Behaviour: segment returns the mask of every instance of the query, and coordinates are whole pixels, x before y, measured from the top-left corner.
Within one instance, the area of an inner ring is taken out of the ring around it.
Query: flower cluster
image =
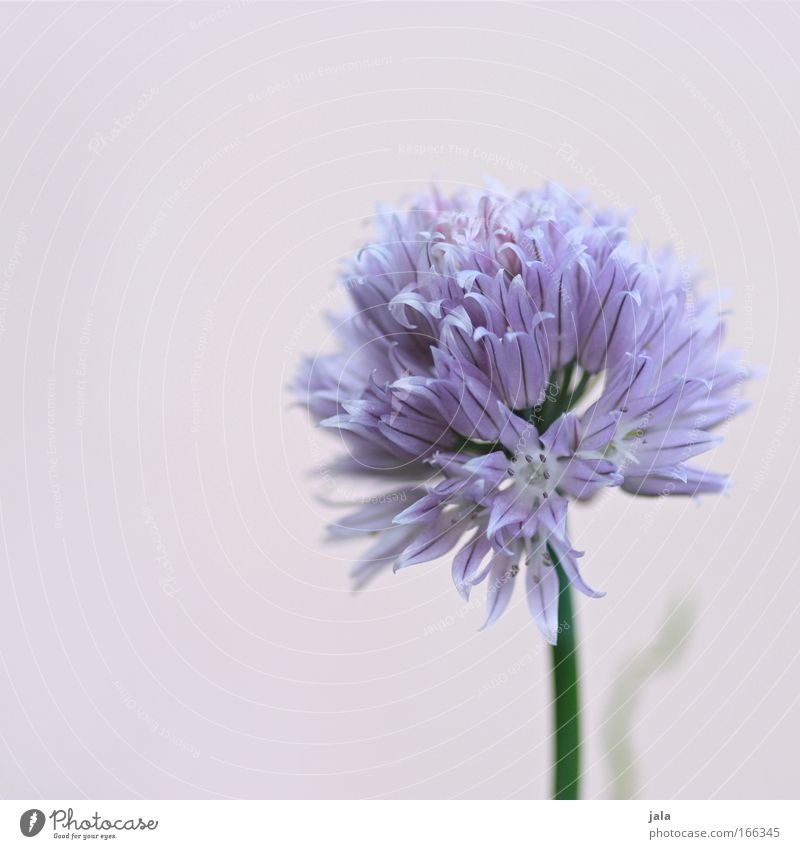
[[[361,249],[349,262],[343,281],[354,305],[335,325],[340,351],[308,360],[294,386],[316,421],[341,433],[349,452],[340,467],[395,479],[393,496],[371,503],[334,525],[334,534],[377,537],[354,570],[360,583],[388,564],[400,569],[454,552],[452,578],[465,599],[474,586],[488,579],[487,625],[506,610],[521,568],[530,612],[548,641],[557,640],[559,568],[574,587],[589,596],[601,596],[583,581],[566,528],[568,500],[590,500],[602,487],[616,486],[638,495],[689,495],[723,490],[727,479],[686,463],[721,440],[712,430],[743,407],[737,388],[745,374],[736,352],[722,349],[723,322],[714,297],[700,297],[694,277],[669,249],[655,255],[629,241],[626,215],[596,208],[555,185],[518,193],[474,192],[416,197],[407,212],[380,211],[380,240]]]

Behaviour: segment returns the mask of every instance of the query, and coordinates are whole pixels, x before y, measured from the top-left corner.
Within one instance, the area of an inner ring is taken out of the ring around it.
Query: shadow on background
[[[636,766],[637,759],[634,735],[638,708],[646,686],[662,672],[675,668],[682,660],[696,620],[696,611],[693,601],[685,595],[671,604],[663,623],[650,643],[633,655],[623,667],[612,687],[604,729],[604,741],[611,772],[610,799],[634,799],[638,797],[640,782]]]

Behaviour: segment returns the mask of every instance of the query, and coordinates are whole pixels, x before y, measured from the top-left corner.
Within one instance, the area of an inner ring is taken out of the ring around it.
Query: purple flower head
[[[487,626],[506,610],[518,579],[522,581],[531,615],[549,642],[557,642],[559,582],[556,561],[573,587],[592,597],[601,595],[584,582],[565,526],[569,500],[589,500],[605,487],[616,486],[638,495],[692,495],[723,490],[727,479],[687,463],[720,441],[713,429],[744,407],[737,390],[746,374],[736,353],[722,349],[723,322],[714,299],[698,295],[695,277],[669,249],[655,256],[629,242],[626,216],[593,207],[552,184],[540,190],[508,195],[463,191],[448,199],[437,193],[415,198],[408,212],[383,211],[379,216],[380,240],[361,249],[349,262],[344,278],[352,309],[337,323],[340,351],[307,361],[294,387],[318,422],[341,432],[350,452],[340,467],[404,482],[398,489],[339,521],[332,530],[337,535],[363,534],[376,538],[354,570],[360,584],[389,564],[396,570],[453,553],[452,578],[465,599],[476,584],[487,582]]]

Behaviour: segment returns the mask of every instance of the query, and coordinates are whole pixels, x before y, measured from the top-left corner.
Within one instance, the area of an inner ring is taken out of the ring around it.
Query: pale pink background
[[[652,640],[675,601],[688,600],[697,622],[682,655],[641,690],[632,718],[636,790],[644,797],[797,797],[800,572],[797,568],[799,353],[798,308],[798,9],[785,3],[697,5],[228,4],[0,6],[0,385],[3,400],[0,487],[0,794],[6,797],[542,797],[549,791],[549,656],[519,597],[499,624],[479,634],[480,607],[463,608],[444,561],[382,578],[361,597],[351,594],[346,569],[360,547],[323,544],[323,524],[340,512],[315,500],[353,497],[350,484],[320,470],[336,453],[336,439],[310,427],[284,391],[301,355],[328,343],[322,312],[342,303],[332,285],[341,256],[364,241],[375,200],[391,203],[435,177],[447,186],[495,177],[513,187],[553,178],[635,208],[638,232],[654,243],[677,240],[710,272],[709,287],[731,288],[731,340],[768,373],[747,391],[754,408],[728,427],[711,463],[737,480],[729,497],[655,502],[611,493],[594,508],[573,511],[573,530],[590,582],[609,592],[604,601],[579,600],[588,797],[617,793],[606,751],[624,665]]]

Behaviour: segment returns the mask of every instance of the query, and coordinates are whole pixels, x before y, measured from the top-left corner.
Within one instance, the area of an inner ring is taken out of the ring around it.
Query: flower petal
[[[493,558],[489,574],[489,583],[487,591],[486,608],[486,619],[481,629],[482,630],[495,622],[506,610],[510,602],[513,591],[513,587],[517,572],[516,561],[519,555],[508,555],[504,553],[499,553]]]

